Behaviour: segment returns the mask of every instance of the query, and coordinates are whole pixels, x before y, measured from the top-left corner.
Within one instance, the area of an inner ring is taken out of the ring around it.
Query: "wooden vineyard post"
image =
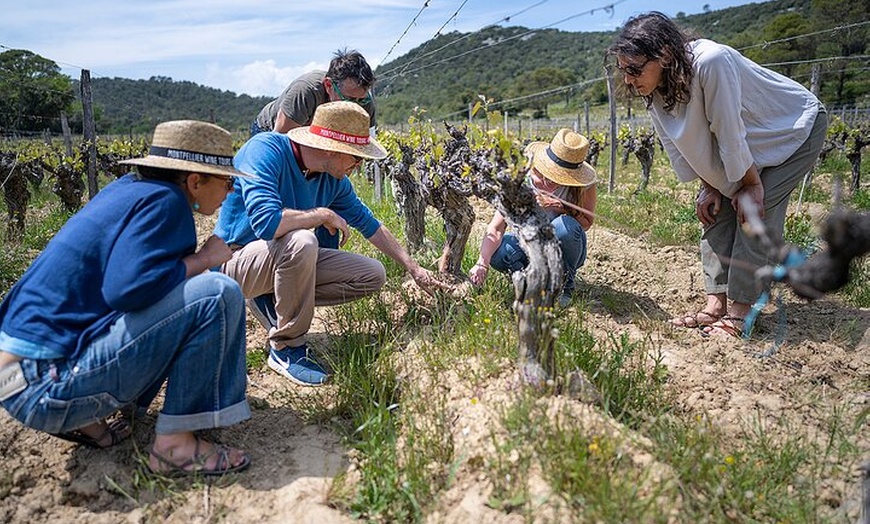
[[[608,192],[612,193],[615,189],[616,148],[617,142],[617,128],[616,111],[615,90],[612,70],[608,66],[606,78],[607,76],[608,95],[610,111],[610,162]]]
[[[80,81],[83,116],[83,138],[87,153],[85,158],[87,173],[89,199],[93,199],[98,191],[97,178],[97,169],[96,138],[89,70],[83,69],[81,73],[81,83]]]
[[[67,157],[73,157],[72,140],[71,131],[69,125],[67,116],[65,112],[61,112],[61,122],[65,152]]]

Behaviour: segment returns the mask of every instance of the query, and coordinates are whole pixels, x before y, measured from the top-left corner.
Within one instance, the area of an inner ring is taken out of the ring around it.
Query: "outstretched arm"
[[[368,240],[382,252],[403,266],[412,277],[417,285],[426,292],[431,294],[434,287],[445,288],[445,286],[437,280],[431,272],[426,269],[421,267],[407,252],[400,244],[391,232],[385,226],[381,225],[375,233]]]
[[[492,219],[488,225],[485,235],[481,243],[480,254],[477,262],[471,269],[469,276],[472,283],[477,286],[483,285],[489,269],[492,256],[501,244],[506,227],[506,222],[503,216],[497,210]]]

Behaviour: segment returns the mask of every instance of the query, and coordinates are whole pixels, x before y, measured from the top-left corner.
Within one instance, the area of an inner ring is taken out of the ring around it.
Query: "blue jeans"
[[[50,433],[67,432],[100,420],[129,404],[147,406],[157,394],[163,382],[167,384],[163,408],[158,417],[155,430],[159,435],[226,426],[250,418],[250,410],[246,400],[245,339],[245,314],[243,297],[237,283],[221,273],[209,272],[188,279],[155,304],[142,310],[126,313],[113,324],[108,333],[95,340],[72,360],[40,360],[24,359],[21,363],[28,385],[25,390],[1,403],[9,413],[28,427]]]
[[[575,276],[577,269],[585,263],[587,251],[587,243],[586,234],[579,222],[572,217],[562,214],[551,221],[561,248],[565,280],[562,291],[573,294],[575,283]],[[512,233],[506,233],[503,237],[500,245],[491,258],[490,263],[491,267],[501,272],[509,274],[524,269],[528,264],[528,258],[525,252],[521,249],[518,237]]]

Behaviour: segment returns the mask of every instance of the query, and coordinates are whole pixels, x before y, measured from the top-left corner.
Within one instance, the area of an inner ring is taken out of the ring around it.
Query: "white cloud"
[[[289,81],[307,70],[325,68],[337,48],[358,49],[374,68],[387,56],[392,61],[434,36],[436,31],[473,31],[517,12],[509,24],[543,28],[569,15],[603,5],[607,2],[579,3],[574,0],[549,0],[531,4],[528,0],[478,0],[468,3],[456,18],[452,18],[463,0],[443,0],[432,2],[421,13],[421,0],[333,0],[329,2],[292,2],[272,0],[212,0],[206,3],[201,0],[115,0],[111,2],[88,0],[41,0],[35,3],[5,1],[0,24],[0,47],[27,49],[58,63],[66,73],[77,79],[81,69],[90,69],[92,76],[116,76],[135,79],[159,75],[252,95],[277,96]],[[562,30],[604,30],[615,27],[638,9],[648,10],[648,2],[629,0],[616,7],[612,17],[603,12],[577,18],[555,27]],[[669,8],[693,13],[704,4],[693,0],[673,0]],[[713,9],[743,3],[747,0],[720,0],[709,3]]]
[[[245,93],[255,96],[277,96],[285,89],[290,82],[302,74],[315,69],[326,69],[328,64],[313,62],[298,66],[279,67],[273,59],[259,60],[245,64],[240,67],[228,68],[224,69],[217,64],[210,64],[207,70],[207,80],[210,85],[230,85],[239,86],[235,89],[229,88],[238,93]]]

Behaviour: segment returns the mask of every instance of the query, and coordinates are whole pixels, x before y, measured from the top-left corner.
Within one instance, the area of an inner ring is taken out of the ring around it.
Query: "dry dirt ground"
[[[761,316],[754,341],[701,337],[697,331],[669,328],[665,321],[672,316],[699,308],[703,298],[698,255],[693,249],[660,248],[597,225],[589,233],[589,260],[581,272],[580,292],[587,307],[586,323],[602,336],[615,333],[646,340],[661,351],[680,405],[708,418],[738,439],[746,427],[783,428],[783,420],[823,431],[826,419],[835,405],[858,411],[870,403],[870,311],[850,307],[834,298],[807,304],[786,295],[787,321],[782,327],[772,307]],[[349,522],[351,517],[327,505],[327,494],[333,476],[353,466],[338,436],[325,426],[305,424],[299,415],[274,400],[293,386],[265,368],[250,375],[253,418],[215,436],[251,451],[253,465],[246,473],[208,484],[184,482],[170,485],[136,501],[118,493],[117,487],[144,485],[140,461],[152,438],[153,414],[138,422],[133,438],[110,450],[94,451],[27,429],[0,412],[0,448],[3,466],[0,475],[0,522],[20,523],[51,522],[276,522]],[[481,389],[469,391],[465,382],[456,378],[445,384],[448,410],[453,410],[455,457],[484,456],[495,411],[512,381],[511,365],[505,365],[505,372]],[[432,522],[522,522],[524,518],[490,509],[486,504],[491,485],[484,476],[460,463],[452,487],[442,495],[428,519]],[[829,507],[836,521],[855,522],[859,515],[858,465],[839,464],[839,475],[824,481],[819,503]],[[593,405],[576,403],[570,408],[586,425],[621,431]],[[785,343],[772,358],[756,358],[756,354],[767,349],[779,327],[785,328]],[[250,322],[249,351],[263,346],[264,332]],[[861,432],[853,436],[864,457],[870,460],[870,440]],[[655,467],[648,453],[638,449],[633,461]],[[554,408],[574,401],[554,397]]]

